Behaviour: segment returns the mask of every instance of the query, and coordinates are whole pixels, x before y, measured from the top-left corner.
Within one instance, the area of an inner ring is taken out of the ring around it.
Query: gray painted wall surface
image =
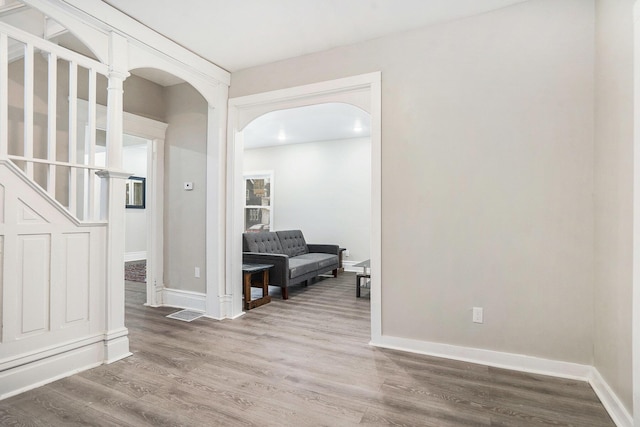
[[[632,413],[632,337],[633,205],[633,101],[633,0],[618,1],[596,1],[596,64],[595,189],[595,310],[594,365]]]
[[[205,237],[206,171],[207,104],[203,97],[191,86],[186,83],[165,88],[167,130],[165,144],[164,256],[164,284],[169,288],[199,292],[205,292]],[[194,190],[185,192],[182,184],[186,181],[194,182]],[[201,268],[201,278],[194,278],[194,272],[195,267]]]
[[[307,243],[319,243],[338,244],[349,249],[351,257],[344,260],[362,261],[369,258],[370,208],[371,199],[370,194],[371,171],[370,162],[371,145],[369,138],[314,142],[248,150],[244,154],[244,172],[274,170],[273,190],[274,230],[302,229]]]
[[[593,305],[594,221],[593,214],[594,2],[582,0],[536,0],[462,20],[240,71],[232,74],[231,97],[244,95],[382,70],[382,332],[386,335],[522,354],[563,361],[592,364],[594,315]],[[471,307],[485,307],[485,324],[472,324]]]
[[[147,252],[147,212],[150,207],[147,203],[146,209],[137,209],[127,208],[125,211],[125,254],[139,252]],[[123,169],[135,176],[140,177],[147,177],[147,145],[137,145],[135,146],[125,146],[123,149]]]

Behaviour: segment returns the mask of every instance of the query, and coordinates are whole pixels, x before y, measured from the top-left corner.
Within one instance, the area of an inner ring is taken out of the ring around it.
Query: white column
[[[207,194],[206,217],[206,315],[218,319],[234,317],[231,292],[225,287],[226,277],[226,218],[225,214],[226,188],[226,130],[228,86],[219,83],[216,92],[214,105],[209,104],[208,113],[207,150]]]
[[[123,109],[123,83],[128,74],[112,70],[109,75],[108,90],[107,135],[107,159],[108,171],[100,172],[99,176],[106,180],[108,226],[107,231],[106,281],[105,334],[104,340],[105,346],[105,362],[110,363],[130,355],[129,348],[128,331],[124,324],[124,262],[125,240],[124,230],[125,218],[125,182],[130,174],[122,171]]]

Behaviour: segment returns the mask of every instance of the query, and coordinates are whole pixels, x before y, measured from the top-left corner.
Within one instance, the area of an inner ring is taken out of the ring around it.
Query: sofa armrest
[[[307,244],[307,245],[309,252],[314,253],[324,253],[336,255],[339,255],[339,245],[317,244]]]
[[[285,287],[289,285],[289,256],[282,254],[273,254],[249,252],[243,252],[243,263],[264,264],[271,264],[274,266],[269,273],[269,282],[274,286],[278,286]]]

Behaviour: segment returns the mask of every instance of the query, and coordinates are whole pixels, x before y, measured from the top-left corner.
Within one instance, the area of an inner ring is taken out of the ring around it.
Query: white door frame
[[[370,113],[371,117],[371,239],[371,344],[379,343],[382,333],[381,302],[381,99],[381,72],[367,74],[268,92],[229,99],[227,145],[227,252],[229,256],[227,260],[226,293],[231,295],[231,317],[242,316],[242,279],[241,275],[242,249],[241,236],[244,228],[243,215],[244,196],[243,191],[243,128],[257,117],[272,111],[331,102],[346,103],[354,105]]]
[[[147,185],[146,194],[147,234],[146,291],[147,297],[145,305],[156,307],[162,305],[162,292],[164,288],[163,278],[164,274],[164,216],[163,212],[164,202],[164,146],[166,129],[168,125],[164,123],[125,112],[123,130],[125,134],[140,137],[148,140],[147,147]]]
[[[640,115],[640,14],[640,2],[636,1],[634,5],[634,129],[634,163],[633,172],[634,176],[633,207],[633,275],[632,304],[632,373],[633,413],[634,425],[640,426]]]
[[[147,251],[147,282],[146,291],[147,297],[145,305],[154,306],[162,305],[163,276],[164,258],[163,233],[164,179],[164,146],[167,124],[130,113],[123,112],[123,133],[148,140],[147,149],[147,187],[146,191],[147,237],[146,247]],[[106,130],[107,120],[107,107],[97,104],[96,109],[96,129]],[[82,106],[78,111],[88,111],[87,106],[82,104],[87,102],[79,99],[78,103]]]

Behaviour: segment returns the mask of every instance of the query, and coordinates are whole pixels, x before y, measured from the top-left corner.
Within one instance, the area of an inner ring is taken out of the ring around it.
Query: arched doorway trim
[[[378,342],[381,336],[381,214],[381,72],[367,74],[235,98],[229,100],[227,136],[227,268],[225,290],[229,304],[227,317],[236,317],[242,315],[241,265],[242,261],[242,243],[240,237],[243,231],[242,214],[242,171],[244,143],[242,131],[246,125],[256,118],[268,112],[284,109],[331,102],[342,102],[357,106],[371,114],[371,188],[371,280],[371,333],[372,343]]]

